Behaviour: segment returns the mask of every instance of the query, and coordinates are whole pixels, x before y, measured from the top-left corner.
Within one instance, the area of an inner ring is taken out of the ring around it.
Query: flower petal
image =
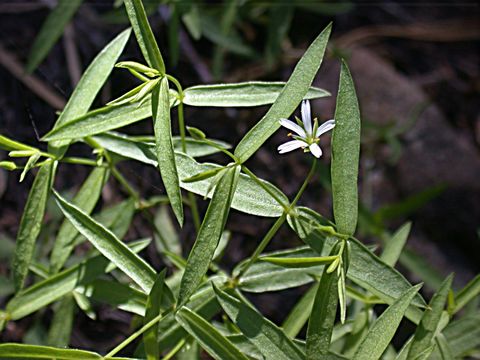
[[[278,150],[280,154],[282,154],[297,149],[297,148],[306,147],[308,146],[308,144],[300,140],[293,140],[291,141],[290,141],[280,145],[277,150]]]
[[[307,134],[311,135],[312,133],[312,127],[311,112],[310,103],[307,99],[302,101],[301,110],[301,115],[305,130],[306,130]]]
[[[322,154],[322,151],[318,144],[314,143],[309,146],[309,149],[314,156],[318,158],[320,158]]]
[[[335,126],[335,121],[336,120],[332,119],[325,122],[321,125],[319,127],[316,132],[315,137],[317,137],[317,138],[324,133],[334,128]]]
[[[287,119],[280,119],[280,124],[284,127],[288,129],[293,131],[301,137],[305,138],[306,137],[306,133],[305,132],[300,126],[291,121]]]

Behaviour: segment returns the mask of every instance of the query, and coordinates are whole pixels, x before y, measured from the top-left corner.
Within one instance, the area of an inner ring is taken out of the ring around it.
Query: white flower
[[[287,136],[291,136],[294,140],[286,142],[278,147],[279,154],[282,154],[296,149],[301,148],[306,152],[310,151],[315,157],[320,158],[322,154],[322,150],[318,144],[321,135],[335,127],[335,120],[333,119],[329,120],[318,126],[317,118],[314,119],[312,124],[310,104],[308,100],[303,100],[301,107],[301,113],[302,121],[296,118],[298,124],[295,123],[287,119],[280,119],[280,124],[296,134],[291,133]]]

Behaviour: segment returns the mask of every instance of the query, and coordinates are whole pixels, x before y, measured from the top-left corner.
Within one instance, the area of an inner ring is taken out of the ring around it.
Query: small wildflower
[[[322,154],[322,150],[318,144],[320,139],[319,138],[321,135],[335,127],[335,119],[328,120],[318,127],[318,122],[317,118],[314,119],[312,124],[310,104],[308,100],[303,100],[301,107],[301,113],[302,121],[296,117],[298,125],[287,119],[280,119],[280,124],[284,127],[294,132],[295,134],[291,133],[287,136],[291,136],[294,140],[286,142],[278,147],[279,154],[282,154],[296,149],[301,148],[306,152],[311,152],[315,157],[320,158]]]

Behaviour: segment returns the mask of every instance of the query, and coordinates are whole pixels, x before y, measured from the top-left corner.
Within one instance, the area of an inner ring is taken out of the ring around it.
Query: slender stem
[[[283,213],[276,221],[264,237],[246,264],[240,271],[236,278],[237,279],[241,278],[246,271],[252,266],[254,262],[256,262],[259,256],[263,251],[277,232],[286,219],[286,213]]]
[[[59,161],[66,163],[84,165],[95,166],[95,167],[99,166],[97,161],[91,159],[75,157],[64,157]]]
[[[182,152],[186,153],[187,150],[186,145],[185,136],[186,136],[185,132],[184,113],[183,102],[179,102],[181,103],[178,106],[178,117],[179,129],[181,140],[181,142]]]
[[[310,170],[302,185],[294,199],[290,205],[289,208],[290,212],[293,209],[303,193],[311,178],[314,174],[316,167],[317,161],[314,159]]]
[[[111,166],[111,169],[112,173],[117,180],[124,188],[136,201],[138,204],[140,201],[140,196],[138,193],[129,183],[124,177],[118,170],[115,166]]]
[[[239,159],[233,154],[231,152],[212,141],[208,139],[203,139],[203,143],[204,142],[222,152],[231,158],[236,164],[240,164],[241,163]]]
[[[284,203],[275,193],[264,184],[262,180],[261,180],[253,173],[246,167],[243,165],[241,165],[243,171],[253,180],[261,187],[280,204],[286,213],[290,212],[290,208],[286,205]]]
[[[170,75],[166,75],[167,79],[174,83],[179,93],[180,102],[182,103],[183,101],[184,94],[183,89],[181,85],[178,80],[174,77]]]
[[[124,348],[138,337],[157,323],[164,317],[164,314],[160,314],[154,318],[146,324],[141,328],[135,332],[118,345],[107,354],[106,353],[105,358],[112,357],[117,353]]]
[[[172,350],[165,355],[162,359],[163,360],[169,360],[184,346],[186,342],[185,338],[184,338],[178,342]]]

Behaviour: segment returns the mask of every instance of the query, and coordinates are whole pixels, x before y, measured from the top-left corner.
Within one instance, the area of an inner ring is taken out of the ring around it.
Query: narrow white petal
[[[302,141],[298,140],[293,140],[283,144],[278,147],[278,150],[280,154],[292,151],[299,148],[308,146],[308,144]]]
[[[334,128],[335,126],[335,121],[336,120],[332,119],[325,122],[321,125],[319,127],[316,132],[315,137],[318,137],[328,131]]]
[[[280,124],[284,127],[295,132],[295,133],[301,137],[306,137],[306,134],[304,130],[298,125],[291,121],[287,119],[280,119]]]
[[[312,125],[311,112],[310,103],[307,99],[302,101],[301,110],[301,114],[304,127],[307,133],[307,134],[311,135],[312,133]]]
[[[314,143],[309,146],[309,149],[314,156],[318,158],[320,158],[322,154],[322,151],[318,144]]]

